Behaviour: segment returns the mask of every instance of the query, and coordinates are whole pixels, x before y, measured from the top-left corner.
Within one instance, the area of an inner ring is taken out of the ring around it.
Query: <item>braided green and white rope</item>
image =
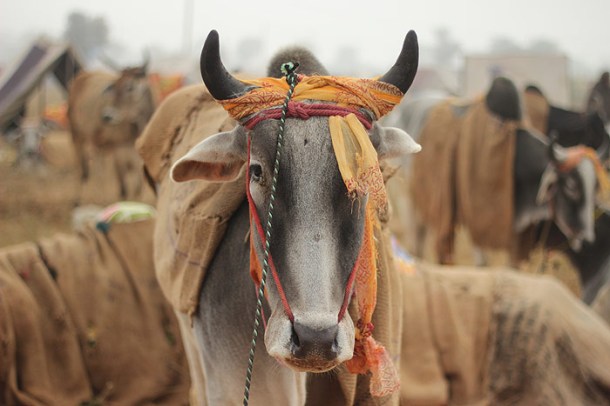
[[[272,232],[272,223],[273,213],[279,170],[279,166],[283,144],[283,138],[288,105],[293,93],[297,80],[296,69],[299,63],[288,62],[281,65],[281,69],[289,85],[289,89],[286,95],[282,108],[282,112],[278,134],[271,187],[271,192],[266,225],[265,230],[265,240],[263,263],[261,281],[257,295],[257,304],[254,325],[246,375],[243,405],[247,406],[249,402],[250,391],[254,359],[260,323],[266,279],[269,268],[269,257],[270,243]]]

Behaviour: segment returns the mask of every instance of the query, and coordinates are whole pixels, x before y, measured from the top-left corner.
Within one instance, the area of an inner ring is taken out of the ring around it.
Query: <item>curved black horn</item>
[[[416,33],[411,29],[406,35],[400,55],[391,69],[378,80],[380,81],[391,84],[399,88],[405,94],[413,82],[417,70],[419,55],[418,42]]]
[[[208,35],[203,47],[200,60],[200,64],[201,74],[204,82],[212,96],[218,100],[225,100],[234,98],[244,94],[250,88],[232,76],[225,68],[220,58],[219,43],[219,36],[217,30],[212,30]]]

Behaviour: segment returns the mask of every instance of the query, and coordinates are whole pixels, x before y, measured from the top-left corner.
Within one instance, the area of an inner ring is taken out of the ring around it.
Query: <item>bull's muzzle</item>
[[[296,322],[293,325],[291,354],[298,359],[306,359],[317,358],[326,361],[332,361],[336,359],[338,355],[338,345],[337,341],[338,329],[338,324],[332,326],[324,329],[314,329]]]

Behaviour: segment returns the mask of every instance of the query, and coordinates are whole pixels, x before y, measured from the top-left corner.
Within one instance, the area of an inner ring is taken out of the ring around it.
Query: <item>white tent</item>
[[[3,74],[0,78],[0,131],[3,131],[16,123],[16,119],[23,115],[28,96],[33,92],[48,73],[52,73],[66,90],[70,82],[83,66],[75,54],[67,44],[54,43],[44,40],[39,40],[34,43],[21,60]]]

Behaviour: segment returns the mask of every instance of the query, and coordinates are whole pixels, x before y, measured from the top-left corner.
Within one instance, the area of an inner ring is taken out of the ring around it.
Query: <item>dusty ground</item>
[[[48,134],[43,140],[40,153],[42,159],[36,163],[17,163],[17,152],[14,146],[0,140],[0,247],[49,236],[57,232],[69,232],[72,228],[72,212],[75,207],[78,193],[79,173],[75,163],[74,154],[68,133],[55,131]],[[92,164],[92,178],[83,186],[81,203],[104,206],[119,200],[118,187],[114,178],[111,174],[108,157],[100,156]],[[152,193],[147,189],[144,194],[138,199],[150,203],[154,200]]]

